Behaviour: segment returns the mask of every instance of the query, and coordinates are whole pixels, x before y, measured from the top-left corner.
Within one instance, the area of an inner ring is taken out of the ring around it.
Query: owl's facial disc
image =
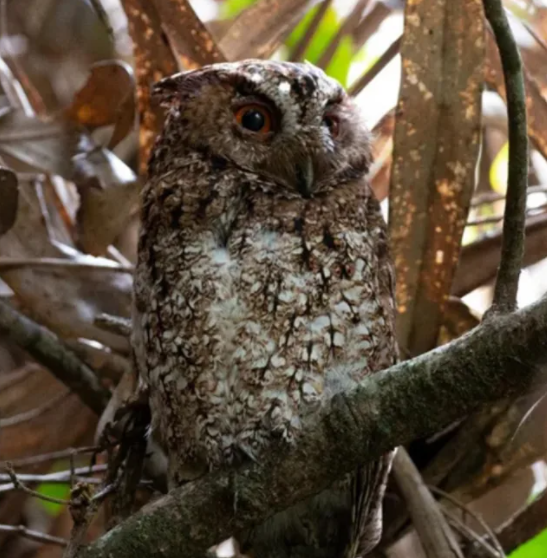
[[[253,174],[270,191],[284,197],[300,196],[308,198],[337,187],[345,182],[361,179],[367,171],[370,161],[369,134],[362,124],[357,110],[340,85],[321,70],[309,64],[253,60],[234,63],[216,64],[163,79],[154,89],[156,98],[170,109],[169,124],[180,139],[178,143],[181,150],[194,150],[218,157],[239,170]]]

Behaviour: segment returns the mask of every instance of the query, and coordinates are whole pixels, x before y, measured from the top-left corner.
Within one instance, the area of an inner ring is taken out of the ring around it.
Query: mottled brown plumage
[[[388,257],[385,225],[365,177],[370,163],[369,138],[356,109],[339,84],[311,65],[250,60],[231,64],[219,64],[168,78],[157,85],[156,94],[169,109],[167,124],[155,147],[142,200],[142,228],[135,288],[136,298],[135,343],[141,379],[149,390],[154,427],[168,456],[170,486],[177,486],[211,469],[261,457],[276,437],[297,445],[303,417],[314,412],[335,393],[354,387],[366,375],[392,365],[397,357],[394,336],[393,270]],[[257,558],[360,556],[377,540],[380,503],[390,458],[386,457],[334,485],[330,490],[270,520],[243,541]],[[256,130],[265,120],[271,120],[271,129]]]

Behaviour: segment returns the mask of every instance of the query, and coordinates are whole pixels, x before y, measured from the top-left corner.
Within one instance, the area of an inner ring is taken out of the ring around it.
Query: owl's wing
[[[383,455],[380,459],[363,466],[356,471],[351,479],[352,501],[352,526],[349,547],[343,558],[360,558],[367,555],[379,542],[382,531],[382,503],[393,458],[396,450]]]

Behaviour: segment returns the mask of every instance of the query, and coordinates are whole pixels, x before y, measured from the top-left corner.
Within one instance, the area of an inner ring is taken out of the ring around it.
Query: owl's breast
[[[280,436],[290,441],[298,434],[303,416],[313,411],[333,393],[355,385],[365,374],[392,363],[385,362],[392,350],[391,322],[381,302],[381,291],[372,237],[364,227],[353,231],[346,227],[315,230],[291,219],[291,229],[276,229],[263,220],[233,228],[226,245],[220,244],[214,231],[203,230],[195,234],[160,238],[158,254],[166,258],[158,268],[147,302],[149,310],[143,318],[149,365],[148,382],[154,388],[153,405],[170,408],[176,419],[159,426],[167,443],[198,460],[200,455],[211,465],[233,460],[239,453],[256,457],[272,436]]]

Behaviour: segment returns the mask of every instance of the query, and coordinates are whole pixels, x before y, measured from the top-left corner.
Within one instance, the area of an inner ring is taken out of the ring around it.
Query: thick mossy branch
[[[508,116],[509,156],[508,182],[503,230],[501,258],[497,276],[492,308],[493,312],[508,312],[516,308],[516,298],[524,251],[525,222],[526,212],[526,195],[528,176],[528,143],[526,111],[526,99],[521,59],[518,48],[511,31],[503,5],[502,0],[484,0],[485,15],[493,30],[500,55],[505,81]]]
[[[374,459],[393,448],[437,431],[481,406],[505,396],[525,391],[532,381],[537,382],[542,367],[547,364],[547,297],[539,302],[513,314],[495,316],[468,334],[450,344],[371,376],[357,389],[337,397],[316,416],[307,421],[297,444],[288,452],[273,448],[257,463],[229,472],[214,473],[174,491],[135,515],[80,553],[80,558],[131,558],[135,556],[202,558],[207,548],[240,531],[262,522],[268,517],[319,491],[361,463]]]
[[[67,386],[91,409],[99,415],[105,408],[109,398],[108,391],[102,387],[96,375],[48,329],[34,322],[5,303],[0,301],[0,331],[32,356],[38,362],[46,367],[62,382]]]

